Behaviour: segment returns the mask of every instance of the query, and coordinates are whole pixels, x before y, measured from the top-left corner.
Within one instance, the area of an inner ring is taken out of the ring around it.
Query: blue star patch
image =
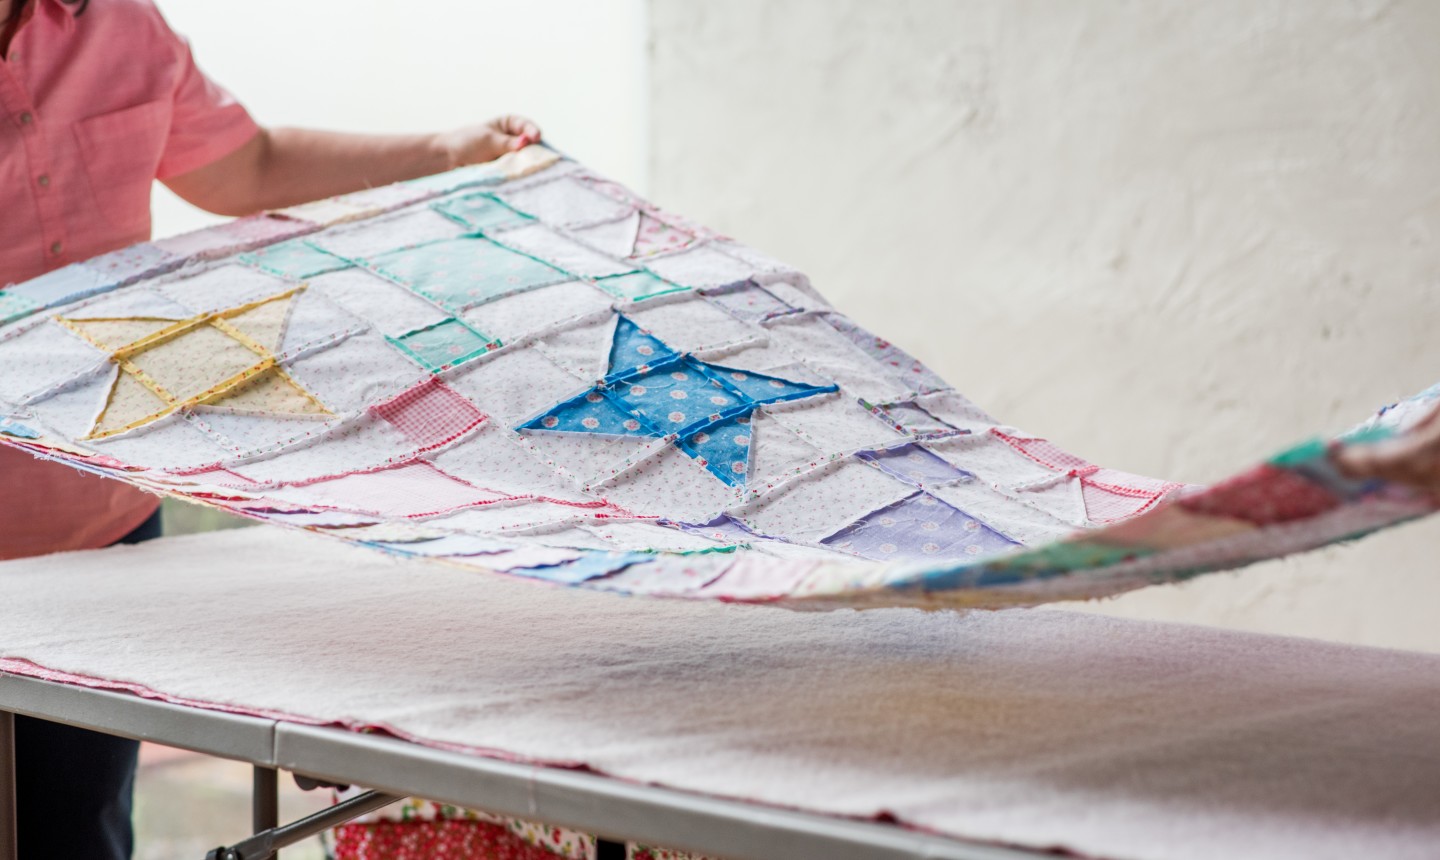
[[[560,403],[515,429],[675,438],[681,450],[704,465],[715,476],[731,486],[744,485],[748,469],[751,414],[762,405],[838,391],[838,385],[814,385],[709,363],[677,352],[621,314],[617,320],[607,375],[590,389]]]

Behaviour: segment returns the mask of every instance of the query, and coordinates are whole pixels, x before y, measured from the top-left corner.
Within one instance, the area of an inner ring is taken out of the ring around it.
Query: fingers
[[[1342,473],[1354,479],[1378,479],[1405,484],[1432,493],[1440,494],[1440,421],[1434,421],[1433,414],[1420,422],[1402,437],[1378,444],[1347,447],[1337,453],[1335,460]]]
[[[1353,478],[1378,479],[1392,483],[1404,485],[1430,494],[1440,496],[1440,471],[1434,463],[1426,464],[1411,461],[1374,459],[1368,460],[1346,458],[1342,453],[1341,462],[1344,473]]]
[[[519,115],[505,115],[491,122],[492,128],[509,138],[507,148],[512,151],[517,150],[529,145],[540,142],[542,135],[541,130],[535,122]]]

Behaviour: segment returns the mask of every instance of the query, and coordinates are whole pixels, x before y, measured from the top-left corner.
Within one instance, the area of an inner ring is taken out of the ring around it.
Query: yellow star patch
[[[57,321],[106,352],[119,368],[104,407],[87,437],[93,441],[146,425],[173,412],[202,404],[256,414],[302,416],[328,416],[332,413],[279,367],[275,353],[282,339],[291,302],[305,287],[301,287],[228,309],[184,319],[141,317],[81,319],[57,317]]]

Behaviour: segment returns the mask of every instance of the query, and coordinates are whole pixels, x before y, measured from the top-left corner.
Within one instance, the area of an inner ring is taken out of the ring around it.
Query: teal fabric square
[[[499,342],[491,339],[457,319],[449,318],[438,323],[397,337],[388,339],[420,364],[433,372],[438,372],[462,364],[483,354],[490,349],[499,346]]]
[[[298,279],[303,279],[329,272],[351,267],[353,263],[341,257],[323,250],[302,239],[283,242],[240,255],[238,259],[244,263],[283,277]]]
[[[7,323],[24,317],[41,308],[41,304],[27,297],[10,292],[0,292],[0,324]]]
[[[376,271],[430,299],[453,313],[513,294],[573,279],[572,275],[541,261],[501,246],[483,237],[466,236],[379,255],[371,261]]]
[[[438,213],[474,231],[522,223],[534,219],[513,209],[492,195],[482,192],[478,192],[434,203],[431,207]]]
[[[493,161],[469,165],[445,172],[410,180],[404,183],[408,187],[424,192],[444,194],[469,186],[498,184],[506,179],[503,169],[497,169]]]
[[[604,277],[595,279],[595,283],[603,289],[618,298],[632,301],[636,301],[670,293],[689,290],[690,288],[671,283],[647,271],[640,271],[631,273]]]

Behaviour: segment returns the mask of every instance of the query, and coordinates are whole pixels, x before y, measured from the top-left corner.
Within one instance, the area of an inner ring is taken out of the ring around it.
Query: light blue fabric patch
[[[711,364],[704,364],[706,371],[732,389],[758,404],[764,404],[802,398],[837,390],[836,384],[819,386],[787,380],[763,374]]]
[[[512,294],[573,279],[571,275],[546,263],[503,247],[482,237],[461,237],[379,255],[371,261],[377,271],[439,304],[454,313]]]
[[[635,301],[691,289],[667,281],[647,271],[641,271],[598,278],[594,282],[607,292],[621,299]]]
[[[628,410],[668,432],[688,433],[720,419],[721,415],[739,406],[754,406],[742,397],[729,390],[705,373],[701,362],[688,358],[682,360],[666,362],[646,373],[636,375],[614,382],[614,392]]]
[[[39,438],[41,434],[32,428],[7,417],[0,417],[0,434],[8,435],[13,437],[31,439]]]
[[[691,456],[701,461],[711,473],[731,486],[744,486],[749,469],[750,445],[750,414],[748,413],[713,423],[681,440],[679,445]]]
[[[676,353],[660,340],[642,329],[627,317],[620,315],[617,319],[616,327],[609,360],[608,373],[613,374],[634,369],[640,366],[658,364],[675,357]]]
[[[27,281],[8,286],[3,294],[30,301],[37,307],[48,307],[83,298],[103,292],[119,285],[119,280],[106,277],[103,273],[80,263],[76,263],[49,272]],[[0,308],[0,314],[4,313],[5,308]]]
[[[482,192],[478,192],[433,203],[432,208],[438,213],[460,224],[470,230],[477,231],[503,226],[508,226],[532,220],[531,217],[513,209],[492,195]]]
[[[506,572],[560,583],[573,584],[609,575],[631,566],[652,561],[654,557],[646,553],[630,552],[605,552],[595,551],[575,560],[561,564],[530,568],[512,568]]]
[[[538,417],[521,425],[518,429],[545,430],[564,432],[593,433],[618,436],[665,436],[655,426],[628,411],[616,402],[611,393],[600,389],[595,389],[565,401]]]
[[[337,255],[325,251],[304,240],[292,240],[262,248],[252,252],[239,255],[238,261],[283,277],[303,279],[329,272],[351,267],[353,263]]]
[[[680,450],[700,461],[718,478],[731,486],[743,485],[748,471],[749,419],[754,410],[762,404],[836,391],[836,385],[816,386],[709,364],[689,355],[683,356],[621,314],[617,319],[611,347],[609,373],[597,387],[566,400],[537,417],[518,426],[516,430],[543,430],[617,435],[678,436]]]
[[[433,325],[393,338],[387,338],[420,364],[433,372],[438,372],[464,363],[481,355],[500,344],[457,319],[449,318]]]

